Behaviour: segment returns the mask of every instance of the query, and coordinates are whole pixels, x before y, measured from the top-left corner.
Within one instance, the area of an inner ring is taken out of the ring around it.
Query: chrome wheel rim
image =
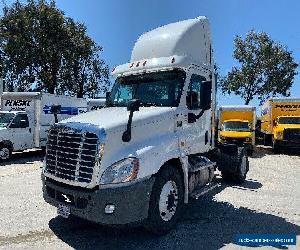
[[[175,182],[173,181],[167,181],[162,188],[159,201],[159,210],[162,220],[167,221],[171,220],[173,217],[175,215],[178,203],[178,188]]]
[[[0,151],[0,158],[3,160],[5,160],[9,158],[9,155],[10,153],[8,148],[2,148]]]

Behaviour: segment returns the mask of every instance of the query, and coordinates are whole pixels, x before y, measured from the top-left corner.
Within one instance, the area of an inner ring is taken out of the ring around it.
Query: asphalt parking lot
[[[126,227],[121,229],[104,227],[84,221],[69,221],[56,216],[56,209],[45,203],[42,198],[40,175],[43,157],[40,151],[32,151],[21,154],[15,154],[11,161],[0,164],[0,248],[5,249],[17,248],[24,249],[73,249],[143,249],[147,248],[158,249],[238,249],[243,248],[234,244],[234,237],[240,233],[291,233],[300,235],[300,191],[299,187],[300,173],[300,155],[295,154],[283,155],[274,155],[268,148],[260,147],[250,159],[250,171],[246,182],[239,186],[232,186],[222,183],[221,187],[193,202],[186,206],[185,212],[177,227],[167,235],[158,237],[150,234],[140,227]],[[297,237],[297,245],[289,248],[295,249],[300,246],[298,235]],[[270,247],[262,247],[259,249],[270,249]]]

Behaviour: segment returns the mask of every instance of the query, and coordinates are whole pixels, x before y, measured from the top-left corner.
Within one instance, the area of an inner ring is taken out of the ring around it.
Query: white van
[[[44,147],[46,144],[47,136],[47,132],[51,125],[55,124],[55,117],[50,107],[57,107],[57,117],[58,121],[65,119],[78,114],[87,112],[87,103],[85,99],[72,97],[55,95],[38,92],[4,92],[1,97],[0,126],[0,160],[7,160],[11,155],[13,151],[22,151],[27,149]]]

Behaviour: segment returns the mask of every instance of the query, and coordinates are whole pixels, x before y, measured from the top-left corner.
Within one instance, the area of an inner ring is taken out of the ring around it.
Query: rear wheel
[[[184,188],[182,178],[180,174],[176,168],[170,165],[168,165],[159,172],[154,184],[150,200],[149,211],[148,218],[145,224],[145,228],[151,232],[157,234],[164,234],[170,231],[176,224],[182,212],[184,204]]]
[[[1,161],[5,161],[9,159],[10,158],[12,153],[10,148],[9,147],[5,145],[1,145],[0,148],[0,159]]]

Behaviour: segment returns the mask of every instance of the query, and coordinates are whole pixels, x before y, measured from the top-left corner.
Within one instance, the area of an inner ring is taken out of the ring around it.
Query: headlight
[[[137,176],[139,168],[139,160],[135,158],[127,158],[116,163],[106,169],[101,178],[100,183],[101,184],[122,183],[131,181],[137,178]]]
[[[105,144],[101,143],[99,149],[99,157],[101,160],[104,154],[104,145]]]
[[[226,137],[222,136],[220,136],[221,141],[222,140],[226,140]]]
[[[283,132],[277,132],[277,137],[278,139],[282,139],[283,135]]]
[[[250,142],[251,140],[251,138],[250,137],[246,137],[245,140],[246,142]]]

